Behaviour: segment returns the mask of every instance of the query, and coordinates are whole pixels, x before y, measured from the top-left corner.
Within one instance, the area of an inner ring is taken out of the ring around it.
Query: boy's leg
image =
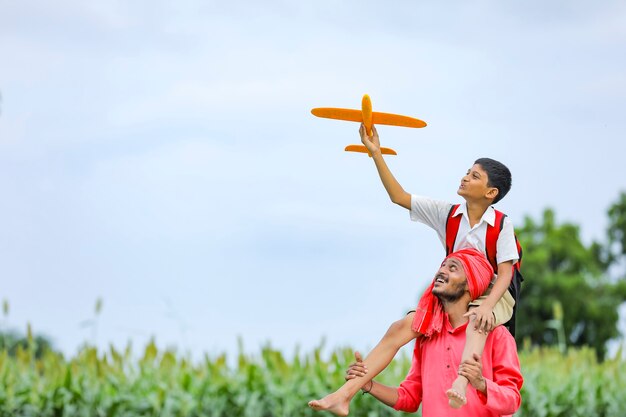
[[[415,312],[411,312],[402,319],[392,324],[382,339],[368,355],[363,362],[367,368],[367,373],[361,377],[348,380],[341,388],[319,400],[314,400],[309,402],[309,406],[316,410],[326,410],[340,416],[344,416],[348,415],[350,401],[356,393],[383,370],[387,367],[400,348],[413,339],[421,335],[412,331],[412,324]]]
[[[460,362],[471,359],[474,353],[482,356],[488,333],[480,333],[474,327],[473,322],[476,316],[470,316],[470,320],[466,329],[466,341]],[[469,381],[464,376],[458,375],[452,386],[446,393],[449,399],[450,406],[454,408],[461,408],[466,402],[466,392]],[[493,312],[495,319],[494,327],[505,323],[511,318],[515,302],[508,290],[494,307]],[[486,299],[486,294],[470,304],[470,309],[481,304],[484,299]]]
[[[475,315],[471,315],[466,330],[466,340],[461,358],[461,362],[471,359],[474,353],[480,356],[482,356],[488,334],[480,332],[474,326]],[[466,392],[469,381],[465,376],[458,375],[451,387],[451,388],[445,392],[449,399],[449,405],[453,408],[460,408],[467,403]]]

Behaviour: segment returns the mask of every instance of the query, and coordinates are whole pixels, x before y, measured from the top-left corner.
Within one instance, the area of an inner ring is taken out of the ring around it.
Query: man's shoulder
[[[494,341],[502,341],[506,340],[508,341],[512,341],[516,340],[514,338],[509,331],[504,325],[498,325],[490,332],[488,336],[488,340],[491,339]]]

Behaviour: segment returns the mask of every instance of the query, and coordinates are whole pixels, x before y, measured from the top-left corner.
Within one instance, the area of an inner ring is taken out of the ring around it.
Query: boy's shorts
[[[508,289],[493,308],[493,313],[495,317],[495,322],[494,327],[498,325],[504,324],[509,321],[512,317],[515,301]],[[490,293],[495,282],[492,280],[486,292],[479,298],[470,302],[469,307],[473,307],[480,306]]]

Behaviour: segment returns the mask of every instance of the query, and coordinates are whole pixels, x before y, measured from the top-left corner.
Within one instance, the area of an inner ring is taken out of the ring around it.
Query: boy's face
[[[495,187],[488,187],[488,175],[479,164],[474,164],[467,172],[464,177],[462,177],[461,183],[456,193],[466,199],[475,200],[484,198],[493,200],[496,196],[498,191]]]

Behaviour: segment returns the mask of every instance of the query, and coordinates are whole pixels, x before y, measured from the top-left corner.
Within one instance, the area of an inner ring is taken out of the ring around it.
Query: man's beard
[[[433,294],[439,298],[441,302],[453,303],[459,300],[467,291],[467,280],[462,285],[458,285],[455,289],[451,290],[451,292],[447,292],[437,293],[433,288]]]

